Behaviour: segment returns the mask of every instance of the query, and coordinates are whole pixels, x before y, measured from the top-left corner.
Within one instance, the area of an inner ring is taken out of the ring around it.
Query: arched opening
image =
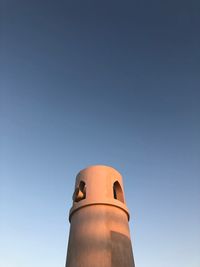
[[[75,189],[73,196],[73,200],[74,202],[78,202],[86,198],[86,186],[85,182],[81,181],[80,180],[79,186],[76,188]]]
[[[122,189],[118,181],[116,181],[113,185],[113,193],[114,199],[116,199],[124,203],[124,198]]]

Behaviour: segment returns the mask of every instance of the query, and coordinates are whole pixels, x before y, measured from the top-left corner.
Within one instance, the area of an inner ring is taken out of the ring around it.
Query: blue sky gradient
[[[200,90],[200,15],[200,1],[112,1],[82,1],[2,0],[1,37],[0,51],[1,55],[0,131],[1,137],[0,162],[1,166],[0,195],[0,266],[5,267],[63,267],[65,263],[69,229],[68,212],[72,203],[72,196],[76,174],[83,168],[95,164],[111,165],[123,174],[127,205],[131,215],[130,226],[136,267],[200,267]]]

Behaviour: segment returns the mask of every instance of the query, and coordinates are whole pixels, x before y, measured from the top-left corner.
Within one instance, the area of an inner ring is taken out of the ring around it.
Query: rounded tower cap
[[[129,212],[126,206],[124,194],[123,183],[121,174],[118,171],[111,167],[103,165],[93,165],[95,166],[90,166],[80,171],[76,177],[75,188],[73,196],[73,205],[70,211],[69,218],[70,222],[72,217],[73,213],[82,208],[86,206],[93,205],[108,205],[115,206],[121,209],[126,213],[129,221]]]

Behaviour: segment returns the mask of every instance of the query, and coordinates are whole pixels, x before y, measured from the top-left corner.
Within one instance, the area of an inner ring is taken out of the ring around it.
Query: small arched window
[[[121,186],[117,180],[113,185],[113,193],[114,199],[116,199],[124,203],[124,199],[123,192]]]
[[[86,198],[86,186],[85,182],[81,181],[80,180],[79,186],[75,188],[75,190],[73,196],[73,200],[74,202],[78,202]]]

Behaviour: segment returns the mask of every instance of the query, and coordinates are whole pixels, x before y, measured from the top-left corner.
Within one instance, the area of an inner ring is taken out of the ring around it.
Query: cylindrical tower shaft
[[[74,194],[73,195],[73,205],[70,211],[69,218],[71,223],[67,254],[66,267],[135,267],[132,249],[128,222],[129,218],[129,213],[125,203],[124,193],[122,179],[121,175],[114,169],[107,166],[98,165],[96,166],[92,166],[83,170],[77,175]]]

